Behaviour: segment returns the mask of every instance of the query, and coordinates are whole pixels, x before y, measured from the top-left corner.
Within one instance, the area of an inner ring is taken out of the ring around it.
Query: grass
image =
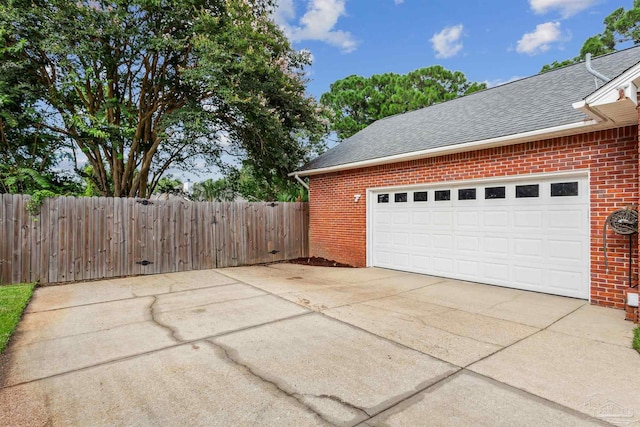
[[[0,354],[3,352],[21,317],[23,311],[30,299],[35,285],[33,284],[20,284],[18,285],[0,286]]]
[[[638,327],[634,329],[634,337],[632,343],[633,348],[640,352],[640,326],[638,326]]]

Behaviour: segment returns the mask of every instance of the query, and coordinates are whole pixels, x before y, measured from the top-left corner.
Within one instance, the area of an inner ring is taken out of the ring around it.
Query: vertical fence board
[[[0,240],[0,286],[10,282],[11,280],[9,272],[8,251],[10,247],[6,236],[9,236],[8,231],[8,223],[7,214],[5,210],[7,194],[0,194],[0,226],[5,234]]]
[[[20,218],[21,216],[19,203],[20,197],[14,195],[11,199],[11,203],[10,207],[11,211],[11,234],[7,234],[7,239],[12,241],[12,249],[10,257],[11,275],[11,283],[17,283],[20,279],[20,245],[19,247],[20,239]]]
[[[24,282],[31,282],[35,281],[39,271],[40,271],[40,258],[39,247],[40,243],[39,239],[40,227],[40,214],[32,216],[25,212],[25,217],[26,225],[28,230],[27,243],[25,250],[29,259],[29,268],[26,277],[24,274],[21,280]],[[24,199],[25,208],[30,199]],[[23,256],[26,256],[23,251]]]
[[[94,277],[92,269],[94,263],[92,243],[93,233],[93,198],[88,198],[84,204],[83,210],[85,218],[83,225],[83,234],[84,238],[83,245],[83,255],[85,258],[83,275],[84,279],[93,279]]]
[[[32,219],[26,211],[26,203],[28,202],[29,198],[22,196],[20,198],[21,210],[20,214],[21,214],[20,234],[21,238],[20,245],[21,243],[20,253],[21,263],[20,282],[29,282],[30,280],[31,262],[32,260],[30,248],[30,244],[32,229]]]
[[[77,224],[75,216],[75,198],[71,197],[66,197],[67,223],[66,243],[68,247],[66,265],[66,281],[72,281],[76,280],[75,275],[75,258],[76,254],[75,249],[75,236],[77,228]]]
[[[160,265],[159,272],[164,273],[168,271],[169,258],[168,255],[169,251],[168,246],[169,220],[168,211],[169,213],[169,206],[164,202],[159,205],[160,216],[158,226],[158,233],[157,237],[159,244],[160,255],[159,260]]]
[[[32,217],[27,213],[26,216],[29,226],[30,231],[29,235],[28,252],[30,259],[30,266],[28,278],[23,277],[22,281],[32,282],[36,281],[40,270],[40,239],[41,217],[40,213]],[[25,207],[28,200],[28,198],[25,202]]]

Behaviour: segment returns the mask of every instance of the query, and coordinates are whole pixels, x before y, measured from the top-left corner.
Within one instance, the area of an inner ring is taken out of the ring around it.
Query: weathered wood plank
[[[67,281],[75,281],[75,253],[75,236],[77,229],[76,230],[75,207],[75,197],[65,197],[65,203],[67,214],[67,227],[66,234],[67,256],[65,267],[66,267],[66,275]]]
[[[62,196],[57,198],[58,209],[57,212],[58,219],[57,220],[58,235],[57,244],[57,251],[58,255],[56,259],[56,274],[54,282],[63,282],[67,281],[67,272],[66,263],[68,248],[66,244],[67,228],[66,203],[66,198]]]
[[[85,198],[59,197],[45,200],[40,213],[34,222],[24,209],[29,196],[0,195],[0,228],[6,238],[0,240],[0,283],[38,280],[42,283],[72,281],[140,274],[155,274],[169,272],[253,264],[308,256],[308,203],[277,203],[274,207],[267,203],[192,202],[183,200],[155,201],[149,205],[143,205],[132,199]],[[135,263],[144,259],[153,262],[145,267]]]
[[[7,216],[6,209],[8,194],[0,194],[0,230],[4,231],[3,237],[0,241],[0,285],[8,284],[10,280],[10,264],[9,247],[8,230],[9,226]]]
[[[24,208],[27,198],[21,195],[17,195],[18,222],[17,223],[18,231],[17,236],[17,245],[14,249],[14,260],[16,260],[16,265],[14,270],[17,269],[17,279],[19,282],[26,281],[29,274],[30,262],[30,256],[28,256],[28,223],[29,219]]]

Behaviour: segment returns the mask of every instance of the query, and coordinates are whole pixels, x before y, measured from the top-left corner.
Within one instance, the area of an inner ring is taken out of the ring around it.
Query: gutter
[[[555,133],[566,132],[596,125],[602,120],[585,120],[579,122],[505,136],[493,138],[450,146],[441,147],[361,161],[321,168],[293,172],[287,175],[292,176],[301,181],[300,176],[307,176],[323,174],[353,169],[369,167],[385,164],[422,159],[432,157],[508,145],[537,139],[541,136]]]

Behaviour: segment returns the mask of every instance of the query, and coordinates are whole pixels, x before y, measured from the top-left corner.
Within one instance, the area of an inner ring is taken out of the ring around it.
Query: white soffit
[[[637,123],[637,114],[636,110],[638,103],[637,91],[640,84],[640,63],[632,67],[581,101],[574,103],[573,107],[585,113],[595,120],[600,122],[605,121],[610,121],[619,125],[633,124]]]

